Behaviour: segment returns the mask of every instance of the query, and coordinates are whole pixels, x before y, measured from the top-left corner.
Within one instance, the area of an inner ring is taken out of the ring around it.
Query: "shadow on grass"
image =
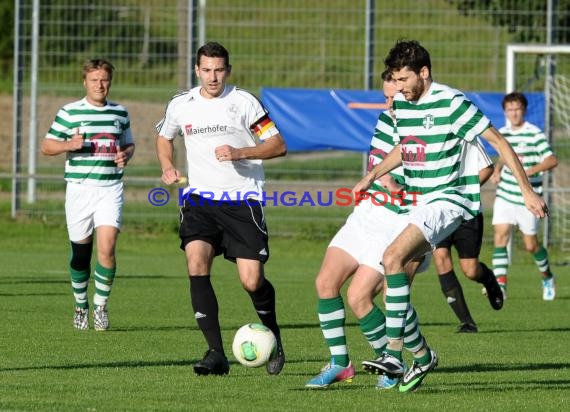
[[[33,296],[67,296],[70,294],[66,293],[0,293],[0,297],[14,297]]]
[[[2,277],[0,280],[0,284],[7,284],[5,285],[15,284],[69,284],[69,279],[56,279],[34,278],[23,279],[20,277]],[[180,275],[125,275],[121,274],[120,279],[122,281],[129,280],[152,279],[163,279],[178,278]]]
[[[196,359],[178,360],[146,361],[137,360],[95,363],[84,363],[61,365],[45,365],[18,367],[0,368],[0,372],[23,371],[59,370],[91,369],[106,368],[138,368],[153,367],[192,366],[203,358],[194,358]],[[289,358],[285,364],[302,363],[306,363],[306,360],[289,360]],[[237,361],[229,359],[230,366],[239,367],[243,367]],[[300,376],[303,374],[294,373],[295,376]]]
[[[191,318],[188,325],[172,326],[143,326],[121,327],[114,327],[104,333],[106,334],[132,332],[164,331],[177,331],[181,330],[196,331],[200,331]],[[300,323],[296,324],[284,324],[280,325],[280,330],[295,329],[319,329],[319,325],[311,323]],[[223,331],[235,331],[243,325],[232,324],[228,325],[223,325],[219,328]],[[347,326],[359,326],[355,323],[353,324],[347,324]]]
[[[448,367],[437,367],[433,373],[459,374],[472,373],[508,372],[521,371],[536,372],[540,371],[559,370],[567,368],[570,368],[570,363],[538,363],[534,364],[530,363],[518,364],[502,364],[494,363],[492,364],[473,364],[459,365]],[[319,368],[323,366],[329,359],[316,359],[318,358],[300,360],[296,361],[288,358],[286,363],[302,363],[315,363],[315,373],[298,373],[299,376],[312,376],[317,373]]]
[[[560,328],[555,327],[551,328],[540,328],[526,329],[506,330],[502,329],[492,330],[483,331],[479,330],[478,334],[506,334],[526,332],[561,332],[563,333],[570,332],[570,328]]]
[[[568,368],[570,368],[570,363],[538,363],[534,364],[530,363],[518,364],[505,364],[494,363],[490,364],[479,364],[459,365],[451,367],[437,367],[436,372],[450,373],[483,372],[496,372],[519,371],[537,371],[558,370]]]
[[[110,330],[106,331],[106,335],[117,332],[130,332],[149,331],[188,330],[197,331],[199,330],[195,323],[194,324],[190,318],[188,325],[176,326],[142,326],[120,327],[114,327]],[[320,330],[319,324],[317,322],[313,323],[287,323],[279,324],[281,330],[296,330],[311,329]],[[235,331],[243,325],[233,324],[221,325],[221,331]],[[347,322],[345,325],[346,328],[356,328],[360,326],[357,322]],[[448,326],[453,325],[452,323],[430,323],[429,326]]]
[[[84,363],[64,365],[47,365],[23,367],[5,368],[0,369],[1,372],[16,371],[49,370],[64,370],[83,369],[106,368],[138,368],[164,366],[190,366],[199,360],[197,359],[193,360],[151,361],[124,361],[100,363],[91,363],[93,364]]]
[[[508,381],[501,380],[495,383],[483,382],[471,382],[467,384],[465,382],[447,383],[444,385],[430,385],[429,383],[423,384],[419,390],[420,394],[431,394],[435,395],[444,394],[448,394],[451,392],[465,393],[476,392],[518,392],[532,390],[547,390],[550,395],[552,391],[567,391],[570,387],[570,380],[542,380]]]
[[[36,279],[31,279],[11,278],[3,278],[0,280],[0,284],[10,285],[11,284],[65,284],[69,284],[69,280],[66,279],[62,280]]]

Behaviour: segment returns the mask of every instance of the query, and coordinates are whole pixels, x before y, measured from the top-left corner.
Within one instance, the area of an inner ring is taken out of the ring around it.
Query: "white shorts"
[[[500,224],[504,224],[517,225],[522,233],[526,235],[535,235],[538,233],[539,223],[539,219],[534,216],[524,205],[519,205],[513,204],[497,196],[494,203],[492,222],[493,225]]]
[[[382,206],[374,205],[370,199],[364,199],[351,213],[344,224],[329,243],[329,247],[338,247],[349,254],[360,264],[368,266],[384,274],[384,268],[381,262],[386,249],[395,238],[408,224],[408,214],[396,214]],[[428,255],[416,272],[425,271],[429,266],[430,259]]]
[[[80,184],[68,183],[66,189],[65,212],[69,238],[73,242],[78,242],[88,237],[92,234],[94,229],[100,226],[113,226],[120,230],[122,221],[122,210],[124,202],[123,189],[123,183],[121,182],[111,186],[91,186]]]
[[[426,240],[430,245],[433,251],[436,247],[436,245],[445,239],[455,231],[463,222],[465,211],[464,209],[450,202],[442,201],[436,201],[431,203],[415,207],[411,209],[408,221],[420,229]]]

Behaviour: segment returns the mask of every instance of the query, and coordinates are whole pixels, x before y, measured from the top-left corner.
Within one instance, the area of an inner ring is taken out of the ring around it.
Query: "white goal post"
[[[526,44],[508,44],[506,51],[506,93],[509,93],[515,90],[515,80],[516,76],[515,57],[516,53],[523,54],[547,55],[562,54],[570,54],[570,45],[555,45],[547,46],[549,45]]]

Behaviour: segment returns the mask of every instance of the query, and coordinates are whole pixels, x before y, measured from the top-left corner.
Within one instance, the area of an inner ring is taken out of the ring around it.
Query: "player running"
[[[81,100],[67,104],[59,110],[42,143],[41,152],[45,155],[53,156],[66,153],[65,171],[66,189],[65,210],[68,233],[71,244],[71,256],[69,267],[75,303],[73,326],[79,330],[89,329],[89,303],[87,293],[91,272],[91,262],[94,234],[97,242],[97,261],[94,272],[95,284],[93,319],[95,331],[104,331],[109,328],[108,301],[116,274],[116,262],[115,249],[122,222],[122,213],[124,202],[122,177],[124,169],[134,154],[135,147],[131,132],[128,112],[123,106],[106,100],[111,89],[114,67],[110,62],[100,59],[92,59],[85,62],[82,71],[86,96]]]
[[[507,246],[514,226],[518,226],[523,235],[524,246],[527,252],[531,253],[536,264],[542,276],[543,300],[548,301],[554,300],[556,295],[555,278],[550,268],[547,250],[539,244],[537,235],[539,220],[536,216],[526,209],[522,191],[509,167],[504,167],[500,161],[492,179],[493,183],[498,183],[493,211],[494,244],[493,259],[493,265],[495,274],[506,298],[507,294],[507,274],[509,259]],[[525,120],[525,116],[528,105],[528,101],[522,93],[514,92],[503,97],[502,105],[509,124],[499,130],[511,145],[521,162],[535,192],[542,196],[543,175],[557,166],[558,162],[544,134],[539,128]]]
[[[410,260],[428,252],[454,231],[464,221],[476,217],[480,209],[480,193],[478,161],[466,159],[473,152],[466,149],[480,135],[492,144],[512,171],[521,188],[526,204],[530,211],[539,217],[544,217],[548,210],[543,199],[534,192],[516,155],[511,147],[479,109],[459,91],[432,81],[429,53],[416,41],[397,41],[384,61],[395,79],[399,92],[394,101],[398,145],[369,173],[354,187],[356,193],[367,189],[379,178],[399,165],[403,166],[407,191],[419,192],[418,207],[411,208],[408,225],[387,248],[382,259],[386,275],[386,318],[388,342],[384,354],[375,360],[362,362],[366,371],[403,378],[398,390],[405,392],[416,390],[427,374],[437,366],[438,360],[436,352],[430,348],[414,354],[414,361],[408,372],[404,368],[402,353],[407,313],[410,306],[410,286],[405,267]]]

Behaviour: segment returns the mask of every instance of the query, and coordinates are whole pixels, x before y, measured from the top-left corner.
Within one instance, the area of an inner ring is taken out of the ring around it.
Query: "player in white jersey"
[[[68,232],[72,250],[70,264],[71,282],[75,299],[74,328],[81,330],[89,329],[89,305],[87,292],[91,271],[91,259],[93,248],[93,234],[95,230],[97,245],[97,262],[94,274],[95,281],[94,308],[93,314],[95,330],[107,330],[109,325],[107,304],[116,272],[115,248],[122,221],[123,197],[123,170],[133,155],[135,148],[131,132],[128,112],[123,106],[107,101],[115,68],[107,60],[91,59],[84,64],[82,74],[86,95],[83,99],[66,105],[60,109],[42,143],[41,150],[44,155],[52,156],[66,153],[65,169],[66,191],[65,209]]]
[[[345,328],[345,306],[340,292],[343,285],[352,277],[347,293],[348,303],[358,320],[362,332],[377,356],[381,354],[386,344],[385,317],[372,299],[382,290],[384,270],[381,263],[382,253],[396,234],[404,228],[407,222],[406,216],[410,205],[402,188],[395,179],[403,179],[401,169],[374,182],[366,194],[366,198],[358,202],[350,216],[330,242],[315,282],[318,298],[317,310],[321,329],[330,353],[330,362],[318,375],[308,381],[305,386],[309,388],[325,388],[336,382],[351,381],[356,373],[349,357]],[[369,152],[369,170],[380,161],[394,146],[394,123],[389,109],[379,115]],[[418,351],[425,341],[420,333],[415,310],[410,306],[407,316],[405,346],[411,351]],[[392,101],[397,91],[393,80],[388,78],[388,73],[383,73],[383,90],[387,105],[391,107]],[[429,265],[429,259],[418,259],[408,264],[407,269],[410,274],[425,270]],[[378,389],[388,389],[397,385],[398,379],[382,379],[377,384]],[[406,204],[400,204],[400,199]]]
[[[278,130],[260,101],[252,93],[225,83],[231,71],[228,52],[220,43],[209,42],[198,49],[195,70],[201,85],[174,97],[167,105],[164,117],[157,126],[156,148],[162,171],[162,181],[167,184],[176,183],[182,175],[175,167],[173,160],[173,141],[179,135],[183,136],[186,148],[189,186],[185,190],[184,206],[180,210],[180,230],[181,248],[185,253],[190,284],[190,292],[194,316],[208,344],[204,358],[194,365],[194,371],[200,375],[223,375],[229,373],[229,363],[224,351],[218,315],[218,303],[210,278],[211,269],[215,256],[223,254],[226,259],[236,263],[241,284],[249,294],[260,320],[274,332],[278,343],[276,351],[266,366],[268,374],[278,375],[284,366],[285,358],[275,312],[275,290],[264,274],[264,264],[269,257],[268,234],[262,205],[264,176],[262,160],[286,155],[286,145]]]
[[[451,234],[463,221],[471,219],[479,213],[480,191],[477,162],[464,162],[470,151],[465,148],[479,135],[491,143],[514,173],[515,177],[521,186],[527,208],[537,216],[544,217],[548,211],[544,200],[533,191],[521,165],[511,147],[478,108],[459,91],[433,82],[431,75],[431,63],[429,53],[416,41],[398,41],[385,59],[386,68],[390,70],[403,97],[394,101],[397,134],[401,142],[383,160],[354,187],[354,192],[358,193],[369,188],[374,181],[399,165],[403,165],[407,191],[419,192],[418,206],[411,209],[409,223],[384,252],[382,261],[385,269],[387,287],[386,298],[386,328],[388,343],[385,352],[377,360],[363,362],[364,368],[370,372],[403,377],[399,388],[402,393],[418,388],[425,376],[438,365],[436,352],[426,347],[414,355],[414,361],[410,369],[405,373],[402,357],[403,340],[406,314],[410,304],[410,287],[405,265],[412,259],[433,249],[435,245]]]
[[[542,276],[543,300],[551,301],[556,297],[555,280],[550,268],[547,250],[539,244],[537,235],[539,223],[539,219],[525,208],[523,196],[511,170],[500,163],[492,178],[493,183],[498,183],[493,212],[494,243],[493,260],[494,272],[506,298],[507,272],[509,260],[507,245],[512,234],[513,226],[517,225],[522,233],[525,250],[532,254],[535,262]],[[526,97],[522,93],[513,92],[503,97],[502,106],[508,121],[507,125],[499,130],[512,146],[524,168],[535,192],[542,196],[543,173],[555,168],[558,162],[544,134],[539,128],[524,120],[528,104]]]

